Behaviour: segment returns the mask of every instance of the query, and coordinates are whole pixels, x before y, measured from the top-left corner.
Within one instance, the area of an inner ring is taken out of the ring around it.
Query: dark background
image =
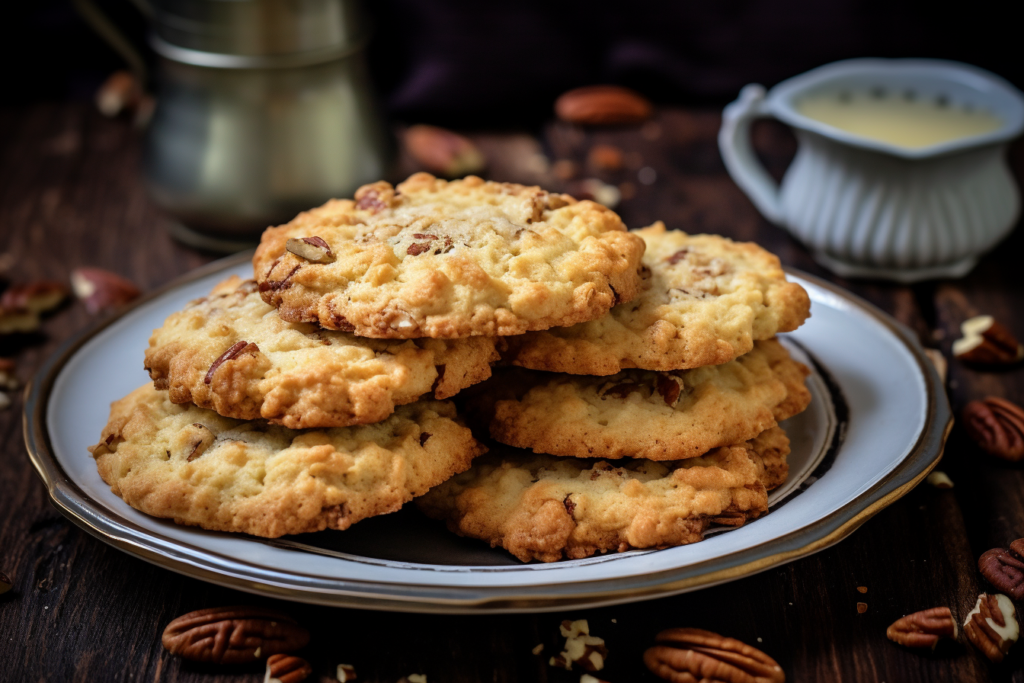
[[[938,3],[901,0],[716,0],[711,2],[638,0],[612,3],[546,0],[500,3],[453,0],[373,0],[364,4],[375,25],[369,58],[375,82],[390,113],[400,121],[425,121],[464,128],[536,125],[550,115],[553,98],[570,87],[607,82],[631,86],[661,104],[720,105],[732,100],[744,84],[756,81],[768,86],[826,62],[858,56],[943,58],[963,61],[991,70],[1020,87],[1024,86],[1024,61],[1019,58],[1020,27],[1005,14],[1009,3],[979,2],[950,4],[945,10]],[[6,3],[0,52],[5,72],[0,104],[91,98],[102,79],[124,64],[78,17],[69,0]],[[97,0],[97,4],[138,45],[145,45],[146,25],[130,0]]]

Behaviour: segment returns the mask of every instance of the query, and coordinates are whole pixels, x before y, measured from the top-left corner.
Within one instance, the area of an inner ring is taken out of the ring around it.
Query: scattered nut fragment
[[[40,327],[40,315],[57,307],[68,294],[67,287],[60,283],[47,281],[41,281],[24,285],[15,285],[6,289],[0,297],[0,334],[19,332],[33,332]]]
[[[275,654],[267,658],[264,683],[298,683],[306,679],[312,672],[312,667],[303,659],[289,654]]]
[[[95,103],[100,113],[107,117],[114,117],[125,111],[131,110],[139,105],[143,96],[142,90],[137,80],[129,71],[119,70],[109,76],[96,92]]]
[[[261,656],[293,652],[309,643],[310,633],[289,616],[267,609],[242,606],[201,609],[184,615],[170,622],[163,632],[162,643],[169,652],[189,660],[208,663],[231,664],[251,662]]]
[[[410,683],[427,683],[427,676],[424,674],[411,674],[404,679]]]
[[[537,645],[531,650],[532,654],[537,655],[541,654],[543,652],[544,648],[544,644],[542,643]]]
[[[14,390],[18,388],[19,384],[15,374],[15,364],[13,359],[4,358],[0,358],[0,389],[9,390]]]
[[[965,429],[983,450],[997,457],[1014,462],[1024,459],[1024,408],[1002,398],[989,397],[983,400],[973,401],[965,406],[962,415]]]
[[[356,671],[352,665],[346,664],[340,664],[337,666],[336,677],[339,683],[349,683],[357,679]]]
[[[865,613],[868,609],[867,603],[863,602],[857,602],[856,608],[858,613],[861,614]]]
[[[941,637],[945,637],[956,640],[958,630],[949,607],[936,607],[909,614],[899,619],[887,628],[886,637],[896,643],[911,648],[935,648]]]
[[[623,87],[608,85],[599,85],[579,88],[564,93],[555,101],[555,110],[557,117],[570,123],[589,126],[636,124],[647,119],[652,111],[651,103],[636,92]]]
[[[603,639],[590,635],[587,620],[569,621],[565,619],[560,626],[560,634],[567,639],[562,653],[549,659],[549,665],[572,671],[572,665],[577,664],[587,671],[594,672],[602,669],[608,654],[608,650]]]
[[[579,172],[579,167],[575,162],[569,159],[559,159],[554,162],[552,166],[552,171],[557,178],[564,181],[570,180],[576,177]]]
[[[932,364],[936,371],[942,383],[945,384],[948,372],[948,364],[944,355],[937,349],[925,348],[924,353]]]
[[[94,314],[124,305],[138,297],[140,293],[139,289],[130,281],[109,271],[97,268],[77,268],[71,272],[72,286],[76,296],[83,302],[88,312]]]
[[[784,683],[785,676],[780,666],[768,655],[738,640],[721,636],[712,632],[691,628],[675,628],[663,631],[656,636],[656,645],[644,652],[644,664],[657,676],[673,682],[696,681],[711,683]]]
[[[975,607],[964,622],[964,631],[967,638],[993,662],[1001,662],[1019,635],[1019,625],[1016,619],[1015,608],[1009,597],[1001,594],[990,595],[982,592]]]
[[[602,171],[612,171],[619,170],[623,165],[623,153],[619,148],[612,145],[604,144],[599,144],[592,147],[588,154],[587,161],[588,165],[597,170]]]
[[[576,181],[569,185],[569,193],[578,199],[587,199],[595,201],[608,208],[614,209],[618,204],[621,198],[621,194],[618,188],[595,178],[589,178]]]
[[[1015,363],[1024,358],[1024,347],[1009,330],[991,316],[983,315],[966,320],[961,325],[962,338],[953,343],[952,351],[955,357],[966,362],[993,365],[1006,365]]]
[[[405,132],[404,139],[406,148],[415,161],[426,169],[436,174],[451,178],[482,172],[486,165],[485,157],[473,142],[466,137],[445,129],[433,126],[420,124],[412,126]]]
[[[599,679],[589,674],[583,674],[580,679],[580,683],[608,683],[602,679]]]
[[[13,583],[12,579],[8,577],[4,572],[0,572],[0,595],[1,595],[13,589]]]
[[[302,238],[289,238],[286,242],[286,250],[291,253],[314,263],[326,263],[332,261],[334,257],[331,249],[327,242],[318,236],[311,236]]]
[[[954,487],[954,485],[952,481],[945,472],[936,470],[931,472],[926,479],[927,483],[936,488],[943,489],[950,489]]]
[[[996,548],[983,553],[978,561],[979,571],[986,580],[998,589],[1008,594],[1016,600],[1024,599],[1024,561],[1006,549]]]
[[[865,594],[868,592],[868,588],[865,586],[857,586],[857,591],[863,594]]]

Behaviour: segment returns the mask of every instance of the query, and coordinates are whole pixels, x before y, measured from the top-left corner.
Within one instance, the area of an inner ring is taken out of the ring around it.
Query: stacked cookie
[[[777,258],[756,246],[707,235],[691,236],[656,225],[633,233],[645,239],[645,289],[634,301],[619,304],[603,317],[585,323],[507,338],[506,362],[518,366],[499,370],[494,378],[469,390],[467,409],[478,426],[500,444],[462,473],[417,500],[424,513],[446,521],[454,532],[502,546],[523,561],[586,557],[597,552],[679,545],[700,540],[711,523],[736,526],[767,512],[767,492],[786,480],[789,441],[778,423],[804,410],[811,400],[804,383],[808,369],[792,359],[774,335],[797,328],[809,315],[809,300],[803,288],[786,281]]]
[[[144,363],[154,381],[113,404],[110,419],[92,452],[102,477],[129,505],[149,514],[208,529],[268,536],[346,528],[360,519],[393,511],[464,470],[486,449],[466,427],[449,398],[490,376],[503,337],[591,321],[640,294],[643,240],[627,231],[616,214],[596,204],[517,185],[485,182],[475,177],[448,183],[420,173],[395,188],[382,182],[360,188],[353,200],[334,200],[266,233],[254,257],[255,280],[230,279],[171,317],[152,336]]]

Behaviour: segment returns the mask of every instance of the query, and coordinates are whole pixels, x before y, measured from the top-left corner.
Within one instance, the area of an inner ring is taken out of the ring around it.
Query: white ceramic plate
[[[252,276],[247,255],[239,255],[196,271],[68,343],[45,364],[26,391],[25,428],[27,449],[55,504],[69,518],[101,540],[162,567],[233,588],[306,602],[378,609],[439,612],[534,611],[632,601],[691,590],[745,576],[806,555],[839,541],[872,515],[918,484],[938,461],[952,419],[941,383],[910,333],[887,315],[828,283],[791,273],[811,294],[812,319],[784,340],[792,352],[816,369],[809,380],[814,399],[809,410],[784,424],[793,444],[790,480],[771,496],[771,513],[738,529],[710,533],[702,543],[661,550],[614,553],[577,561],[523,564],[481,542],[456,537],[408,506],[398,513],[366,520],[343,532],[329,531],[275,540],[203,531],[146,516],[120,501],[100,479],[86,447],[94,443],[107,419],[109,404],[148,380],[141,363],[151,330],[189,300],[206,295],[215,283],[231,274]]]

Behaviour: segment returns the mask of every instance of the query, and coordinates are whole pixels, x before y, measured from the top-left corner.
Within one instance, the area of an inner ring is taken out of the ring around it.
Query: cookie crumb
[[[929,474],[926,480],[929,484],[936,488],[943,489],[951,489],[954,485],[951,479],[944,472],[936,470]]]

